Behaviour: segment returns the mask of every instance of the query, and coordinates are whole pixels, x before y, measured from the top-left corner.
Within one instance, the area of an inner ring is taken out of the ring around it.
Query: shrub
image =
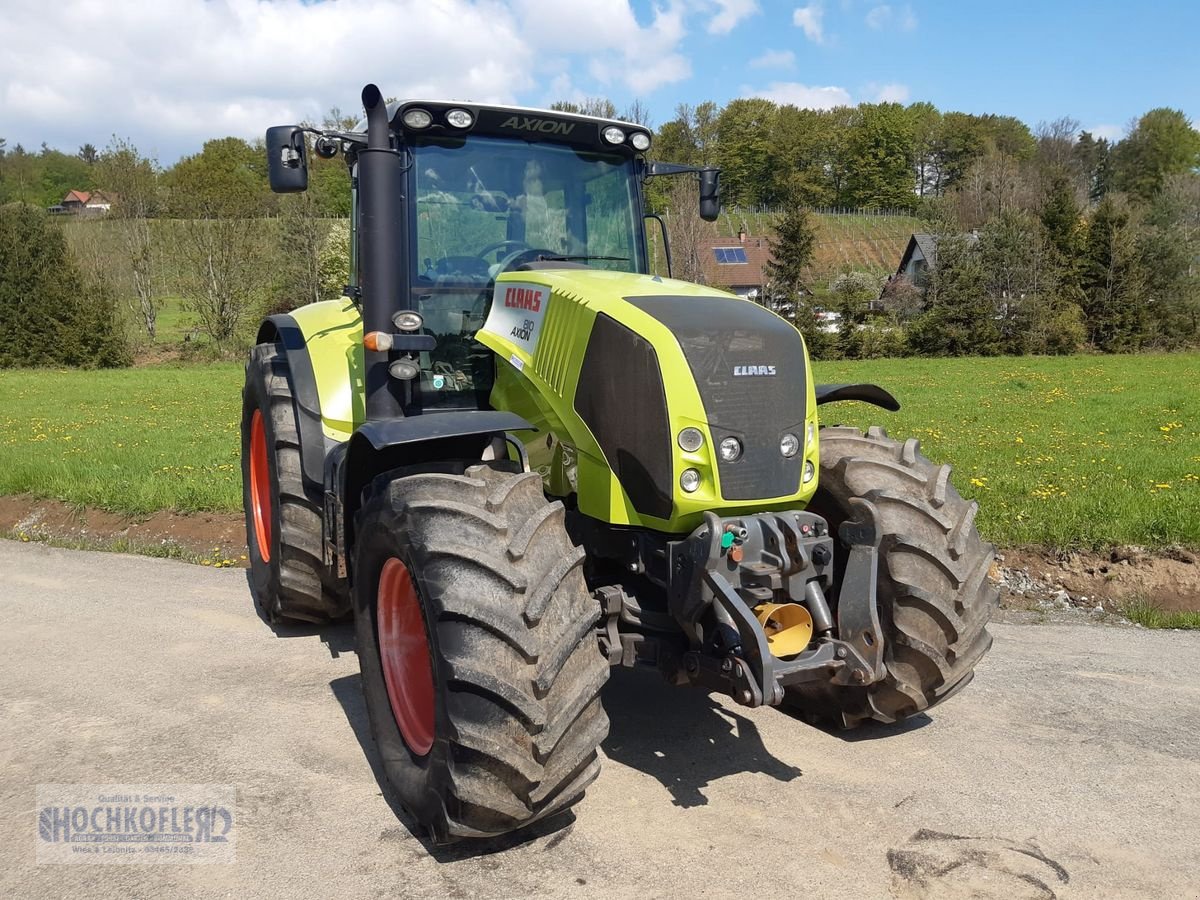
[[[113,367],[131,364],[130,352],[117,315],[113,296],[102,282],[86,279],[68,250],[63,234],[41,210],[18,203],[0,208],[0,367],[56,365],[83,367]]]

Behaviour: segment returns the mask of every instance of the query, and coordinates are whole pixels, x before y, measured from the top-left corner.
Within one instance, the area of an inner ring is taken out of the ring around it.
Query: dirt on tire
[[[988,578],[995,547],[982,541],[974,525],[977,503],[964,501],[949,481],[950,467],[936,465],[921,454],[915,438],[902,442],[890,439],[882,428],[873,427],[865,434],[854,427],[824,427],[820,433],[821,471],[818,490],[809,508],[827,518],[835,534],[840,524],[854,517],[851,501],[866,500],[873,507],[880,536],[877,600],[887,673],[883,680],[867,688],[834,689],[806,686],[790,691],[789,706],[827,716],[836,710],[847,727],[868,719],[889,723],[922,712],[954,694],[971,680],[975,665],[992,644],[986,626],[997,603],[998,590]],[[844,572],[847,547],[838,541],[839,571]]]
[[[359,660],[368,712],[387,776],[402,802],[439,842],[507,833],[562,812],[578,801],[599,772],[598,748],[609,728],[599,694],[610,672],[593,633],[600,609],[586,588],[582,573],[583,551],[572,544],[565,530],[563,504],[546,500],[539,473],[508,472],[477,464],[460,475],[439,472],[377,478],[358,517],[353,596]],[[415,754],[402,736],[384,677],[376,615],[382,569],[396,559],[410,572],[422,612],[433,669],[433,746]]]

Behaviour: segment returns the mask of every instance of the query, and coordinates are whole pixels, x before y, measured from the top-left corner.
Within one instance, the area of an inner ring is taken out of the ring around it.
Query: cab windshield
[[[480,137],[447,141],[425,141],[413,146],[415,194],[416,284],[477,284],[490,282],[499,271],[544,258],[566,257],[594,268],[631,272],[644,271],[639,233],[641,220],[632,161],[620,156],[579,151],[555,144]]]
[[[550,143],[470,136],[456,139],[421,139],[412,144],[410,233],[413,237],[412,294],[429,332],[438,338],[438,348],[423,360],[425,405],[476,405],[478,393],[490,388],[490,354],[472,339],[485,320],[496,275],[545,259],[612,271],[646,272],[641,232],[642,215],[633,160],[618,155],[584,151]]]

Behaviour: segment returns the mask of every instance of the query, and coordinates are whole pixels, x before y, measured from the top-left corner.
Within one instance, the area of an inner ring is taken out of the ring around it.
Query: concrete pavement
[[[833,735],[804,725],[772,709],[748,710],[698,691],[668,688],[654,673],[616,671],[604,694],[612,723],[603,772],[567,826],[479,846],[432,850],[388,804],[377,781],[350,628],[273,633],[255,614],[242,572],[127,556],[0,543],[0,897],[361,897],[529,897],[856,896],[1005,897],[1200,897],[1200,634],[1091,626],[993,626],[995,645],[969,688],[931,713],[899,726]],[[37,865],[37,785],[48,783],[204,783],[236,786],[236,861],[212,865]]]

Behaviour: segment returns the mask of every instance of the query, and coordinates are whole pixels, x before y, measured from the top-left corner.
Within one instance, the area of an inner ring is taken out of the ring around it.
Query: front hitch
[[[746,706],[779,705],[789,685],[820,680],[839,685],[864,686],[884,678],[883,641],[876,605],[876,583],[880,537],[874,508],[868,501],[854,500],[854,519],[841,525],[840,539],[851,547],[838,595],[836,630],[825,595],[832,584],[833,540],[823,519],[811,513],[790,511],[724,519],[707,512],[704,526],[672,548],[671,610],[694,646],[683,657],[684,670],[690,681],[726,694]],[[801,604],[812,618],[814,639],[798,654],[785,658],[772,654],[770,638],[754,609],[768,602]],[[701,618],[718,623],[716,628],[703,629]]]

